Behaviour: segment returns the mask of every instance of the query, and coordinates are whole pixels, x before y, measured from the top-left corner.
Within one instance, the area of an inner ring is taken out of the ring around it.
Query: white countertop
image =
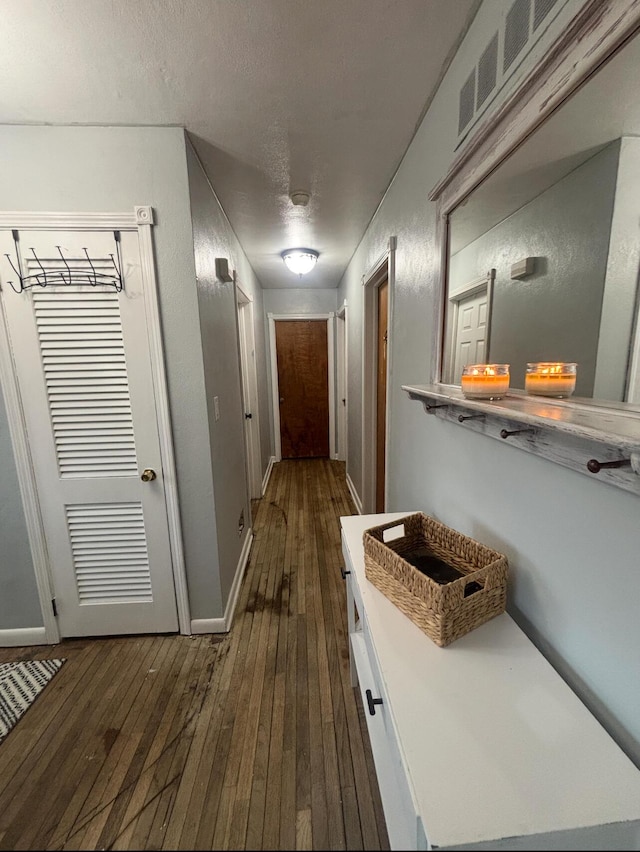
[[[388,692],[392,712],[420,814],[431,845],[443,847],[492,841],[498,838],[571,830],[577,827],[640,820],[640,772],[506,612],[441,649],[365,578],[362,536],[365,529],[411,514],[411,512],[342,517],[343,540],[349,551],[380,670]]]

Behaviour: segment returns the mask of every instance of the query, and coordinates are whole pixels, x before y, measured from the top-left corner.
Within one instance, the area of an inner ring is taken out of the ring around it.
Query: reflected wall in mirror
[[[459,386],[464,363],[497,362],[510,364],[511,388],[523,389],[527,361],[577,361],[576,397],[640,403],[640,345],[638,339],[638,276],[640,263],[640,39],[637,35],[553,114],[448,216],[448,263],[441,381]]]

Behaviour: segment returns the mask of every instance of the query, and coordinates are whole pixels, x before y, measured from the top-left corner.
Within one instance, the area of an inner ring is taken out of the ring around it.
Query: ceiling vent
[[[557,0],[534,0],[533,30],[536,31],[540,25],[544,20],[557,2]]]
[[[475,100],[475,68],[460,91],[459,102],[459,122],[458,133],[461,133],[471,120],[474,114]]]
[[[515,0],[506,17],[503,60],[503,72],[506,72],[513,63],[529,39],[530,0]]]
[[[477,102],[475,107],[479,109],[489,96],[496,86],[497,78],[498,48],[498,33],[496,33],[483,53],[478,64]]]
[[[550,23],[568,3],[568,0],[514,0],[504,18],[502,27],[495,33],[482,52],[476,65],[467,78],[459,93],[458,137],[456,148],[460,146],[500,92],[534,46],[548,29],[542,22]]]

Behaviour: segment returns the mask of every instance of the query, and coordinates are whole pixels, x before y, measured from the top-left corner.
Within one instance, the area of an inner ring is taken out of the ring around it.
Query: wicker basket
[[[508,562],[505,556],[450,528],[422,513],[416,513],[394,521],[366,530],[363,536],[366,578],[372,583],[439,646],[443,647],[504,611],[506,603],[506,591]],[[419,570],[404,558],[419,549],[442,560],[463,575],[443,585]],[[384,542],[384,532],[404,525],[404,534],[388,542]]]

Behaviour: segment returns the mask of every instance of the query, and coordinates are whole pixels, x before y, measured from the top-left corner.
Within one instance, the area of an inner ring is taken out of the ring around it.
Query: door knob
[[[283,403],[284,402],[284,398],[282,397],[280,397],[279,400],[280,403]]]
[[[156,472],[152,469],[145,469],[142,474],[141,478],[143,482],[148,482],[156,479]]]

